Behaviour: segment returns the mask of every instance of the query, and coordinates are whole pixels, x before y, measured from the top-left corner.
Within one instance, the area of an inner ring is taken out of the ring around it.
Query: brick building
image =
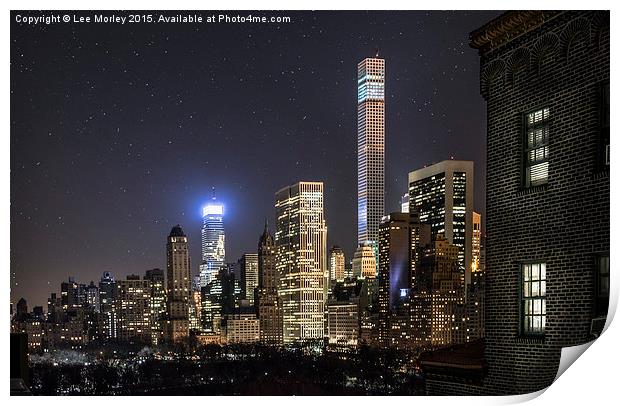
[[[484,359],[488,368],[481,387],[426,381],[429,393],[454,393],[521,394],[543,389],[552,383],[558,370],[561,348],[586,343],[600,334],[607,312],[609,279],[610,203],[609,162],[609,11],[519,11],[506,13],[470,34],[471,46],[479,51],[481,59],[481,92],[487,103],[487,209],[485,335]]]

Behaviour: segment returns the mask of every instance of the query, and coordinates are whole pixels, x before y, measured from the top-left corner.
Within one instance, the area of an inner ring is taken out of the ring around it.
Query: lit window
[[[531,187],[546,184],[548,179],[549,135],[549,108],[544,108],[527,114],[525,118],[525,149],[524,153],[525,171],[525,187]]]
[[[527,335],[530,334],[543,334],[545,329],[546,319],[546,264],[542,263],[530,263],[522,265],[521,301],[522,323],[522,333]]]

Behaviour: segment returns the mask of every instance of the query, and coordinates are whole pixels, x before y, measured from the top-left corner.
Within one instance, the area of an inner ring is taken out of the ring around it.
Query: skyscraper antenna
[[[212,190],[212,200],[216,200],[215,188],[213,185]]]
[[[375,57],[378,58],[379,56],[379,48],[377,48],[379,47],[375,48]]]

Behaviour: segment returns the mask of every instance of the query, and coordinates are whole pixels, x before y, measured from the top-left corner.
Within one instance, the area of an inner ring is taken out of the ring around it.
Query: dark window
[[[595,311],[597,316],[601,317],[606,316],[608,310],[609,298],[609,270],[610,260],[609,256],[599,256],[596,262],[597,269],[596,272],[596,297],[595,304],[596,308]]]
[[[521,310],[522,320],[521,331],[523,335],[537,335],[544,334],[546,321],[546,264],[542,263],[529,263],[521,265]]]
[[[531,112],[525,115],[525,137],[524,162],[525,176],[524,181],[525,187],[531,187],[546,184],[548,179],[549,135],[549,108],[547,107]]]
[[[601,170],[609,168],[610,160],[610,102],[609,83],[604,83],[601,89],[601,129],[599,151],[600,168]]]

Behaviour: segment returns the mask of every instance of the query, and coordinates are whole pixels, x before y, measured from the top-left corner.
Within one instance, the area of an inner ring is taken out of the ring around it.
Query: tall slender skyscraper
[[[104,272],[99,283],[100,305],[102,320],[101,326],[102,332],[102,336],[106,338],[117,338],[116,317],[116,284],[114,278],[110,272]]]
[[[371,244],[376,245],[380,221],[384,213],[384,186],[385,104],[385,92],[384,88],[385,76],[385,60],[377,58],[366,58],[358,64],[358,107],[357,111],[358,123],[358,244]]]
[[[263,344],[272,345],[277,345],[282,344],[283,340],[282,302],[278,295],[279,277],[276,267],[276,250],[273,236],[269,232],[267,223],[266,221],[264,231],[259,240],[258,247],[258,266],[259,270],[258,285],[258,310],[260,325],[260,340]]]
[[[166,310],[165,302],[166,300],[164,270],[156,268],[154,269],[150,269],[145,272],[144,280],[150,281],[151,285],[151,302],[152,326],[151,328],[152,340],[154,344],[158,344],[161,338],[162,332],[162,326],[164,321]]]
[[[177,225],[172,228],[167,240],[167,277],[168,303],[167,338],[173,341],[180,340],[189,335],[189,307],[191,287],[190,272],[190,262],[188,244],[188,240],[180,225]]]
[[[240,277],[242,299],[248,300],[250,305],[254,305],[255,291],[258,285],[258,281],[259,277],[258,272],[258,253],[246,253],[239,259]]]
[[[276,218],[277,222],[275,238],[276,250],[276,265],[280,278],[280,288],[278,292],[283,304],[283,338],[285,344],[299,340],[322,339],[324,335],[324,317],[325,279],[327,275],[327,233],[323,208],[323,182],[299,182],[293,185],[285,187],[276,193]]]
[[[203,224],[201,232],[201,241],[202,261],[200,267],[200,283],[201,287],[207,286],[217,275],[221,267],[225,265],[225,236],[223,220],[224,214],[224,208],[223,204],[217,201],[214,195],[212,199],[208,204],[203,207]]]

